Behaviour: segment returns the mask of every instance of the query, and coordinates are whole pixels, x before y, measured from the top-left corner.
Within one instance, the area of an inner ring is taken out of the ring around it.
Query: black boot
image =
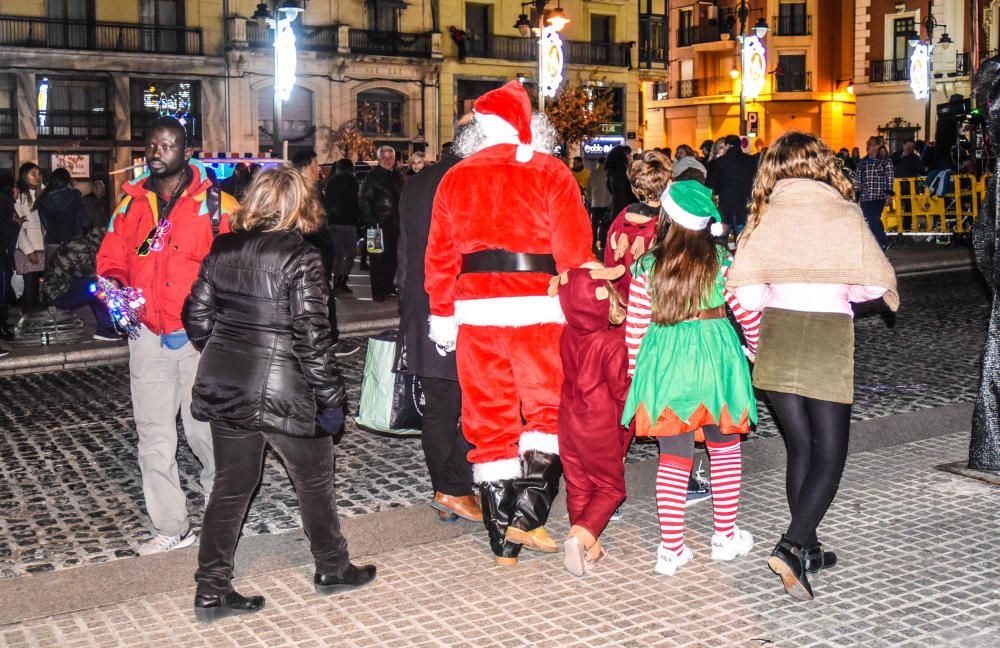
[[[822,569],[827,569],[837,565],[837,555],[833,552],[825,551],[822,544],[819,543],[811,547],[805,548],[802,555],[803,570],[807,573],[812,574],[817,573]]]
[[[497,565],[515,565],[522,545],[507,541],[505,536],[514,507],[515,499],[515,493],[512,479],[481,483],[478,485],[480,490],[483,521],[488,533],[491,549],[496,557]]]
[[[507,534],[508,539],[523,544],[529,549],[551,553],[558,552],[558,547],[544,528],[553,502],[558,493],[559,481],[562,471],[559,455],[535,450],[527,450],[522,454],[523,470],[523,477],[514,481],[514,487],[517,492],[515,510]]]
[[[14,332],[8,323],[9,307],[7,306],[0,306],[0,339],[11,340],[14,338]]]
[[[803,551],[801,547],[790,540],[786,536],[782,536],[768,560],[768,564],[772,571],[781,578],[786,592],[795,598],[807,601],[814,598],[812,589],[805,571],[803,567],[802,556]]]
[[[317,594],[324,595],[337,593],[361,587],[373,581],[376,576],[376,568],[373,564],[360,567],[350,564],[342,576],[316,573],[314,575],[314,587]]]
[[[264,597],[260,596],[245,597],[235,591],[219,595],[200,594],[195,596],[194,609],[196,617],[200,622],[207,623],[235,615],[252,613],[263,609],[265,602]]]

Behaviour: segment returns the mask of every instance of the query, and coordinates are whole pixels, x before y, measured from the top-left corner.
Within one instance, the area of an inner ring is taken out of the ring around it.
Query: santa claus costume
[[[531,105],[525,89],[516,81],[483,95],[475,103],[475,124],[485,133],[485,146],[448,171],[436,194],[425,262],[425,286],[430,302],[430,338],[445,351],[455,349],[459,380],[462,388],[463,429],[474,448],[469,454],[474,480],[481,492],[484,521],[498,564],[514,564],[522,546],[554,553],[558,548],[544,529],[561,474],[557,435],[562,372],[558,344],[565,320],[557,297],[547,295],[551,277],[592,259],[590,226],[575,178],[565,164],[554,157],[531,151]]]

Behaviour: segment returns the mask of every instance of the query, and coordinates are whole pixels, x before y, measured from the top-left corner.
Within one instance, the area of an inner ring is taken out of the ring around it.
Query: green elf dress
[[[742,309],[731,294],[724,290],[724,278],[732,259],[725,248],[718,246],[720,272],[700,305],[704,316],[672,325],[662,325],[651,322],[651,296],[649,286],[655,260],[648,252],[633,265],[626,330],[626,341],[629,348],[630,372],[634,372],[622,419],[623,425],[629,425],[634,418],[636,434],[640,436],[672,436],[694,431],[697,440],[704,440],[701,428],[706,425],[717,425],[723,434],[746,434],[757,419],[756,403],[747,361],[739,339],[724,310],[727,301],[744,330],[749,353],[755,352],[759,314]]]

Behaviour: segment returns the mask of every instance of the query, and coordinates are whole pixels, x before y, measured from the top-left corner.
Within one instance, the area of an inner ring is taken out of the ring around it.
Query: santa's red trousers
[[[563,375],[559,353],[559,340],[564,325],[553,323],[514,327],[460,325],[456,345],[456,357],[459,380],[462,388],[462,425],[466,438],[474,447],[467,456],[475,467],[493,462],[518,458],[522,434],[533,432],[542,433],[531,437],[544,440],[541,444],[533,443],[533,448],[551,451],[557,449],[558,415]]]

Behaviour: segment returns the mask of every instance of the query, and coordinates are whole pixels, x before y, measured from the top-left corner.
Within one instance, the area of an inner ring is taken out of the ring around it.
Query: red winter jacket
[[[214,239],[206,196],[211,183],[202,164],[195,159],[189,162],[192,179],[168,215],[172,228],[163,249],[143,257],[137,256],[137,251],[157,222],[159,211],[156,195],[147,185],[148,171],[138,178],[123,185],[124,197],[113,214],[105,237],[97,256],[97,274],[116,280],[125,285],[141,289],[146,299],[146,305],[141,318],[144,325],[157,335],[182,330],[181,310],[200,269],[202,260],[208,253]],[[221,217],[219,233],[230,232],[230,218],[237,206],[235,199],[223,192],[220,197]]]

